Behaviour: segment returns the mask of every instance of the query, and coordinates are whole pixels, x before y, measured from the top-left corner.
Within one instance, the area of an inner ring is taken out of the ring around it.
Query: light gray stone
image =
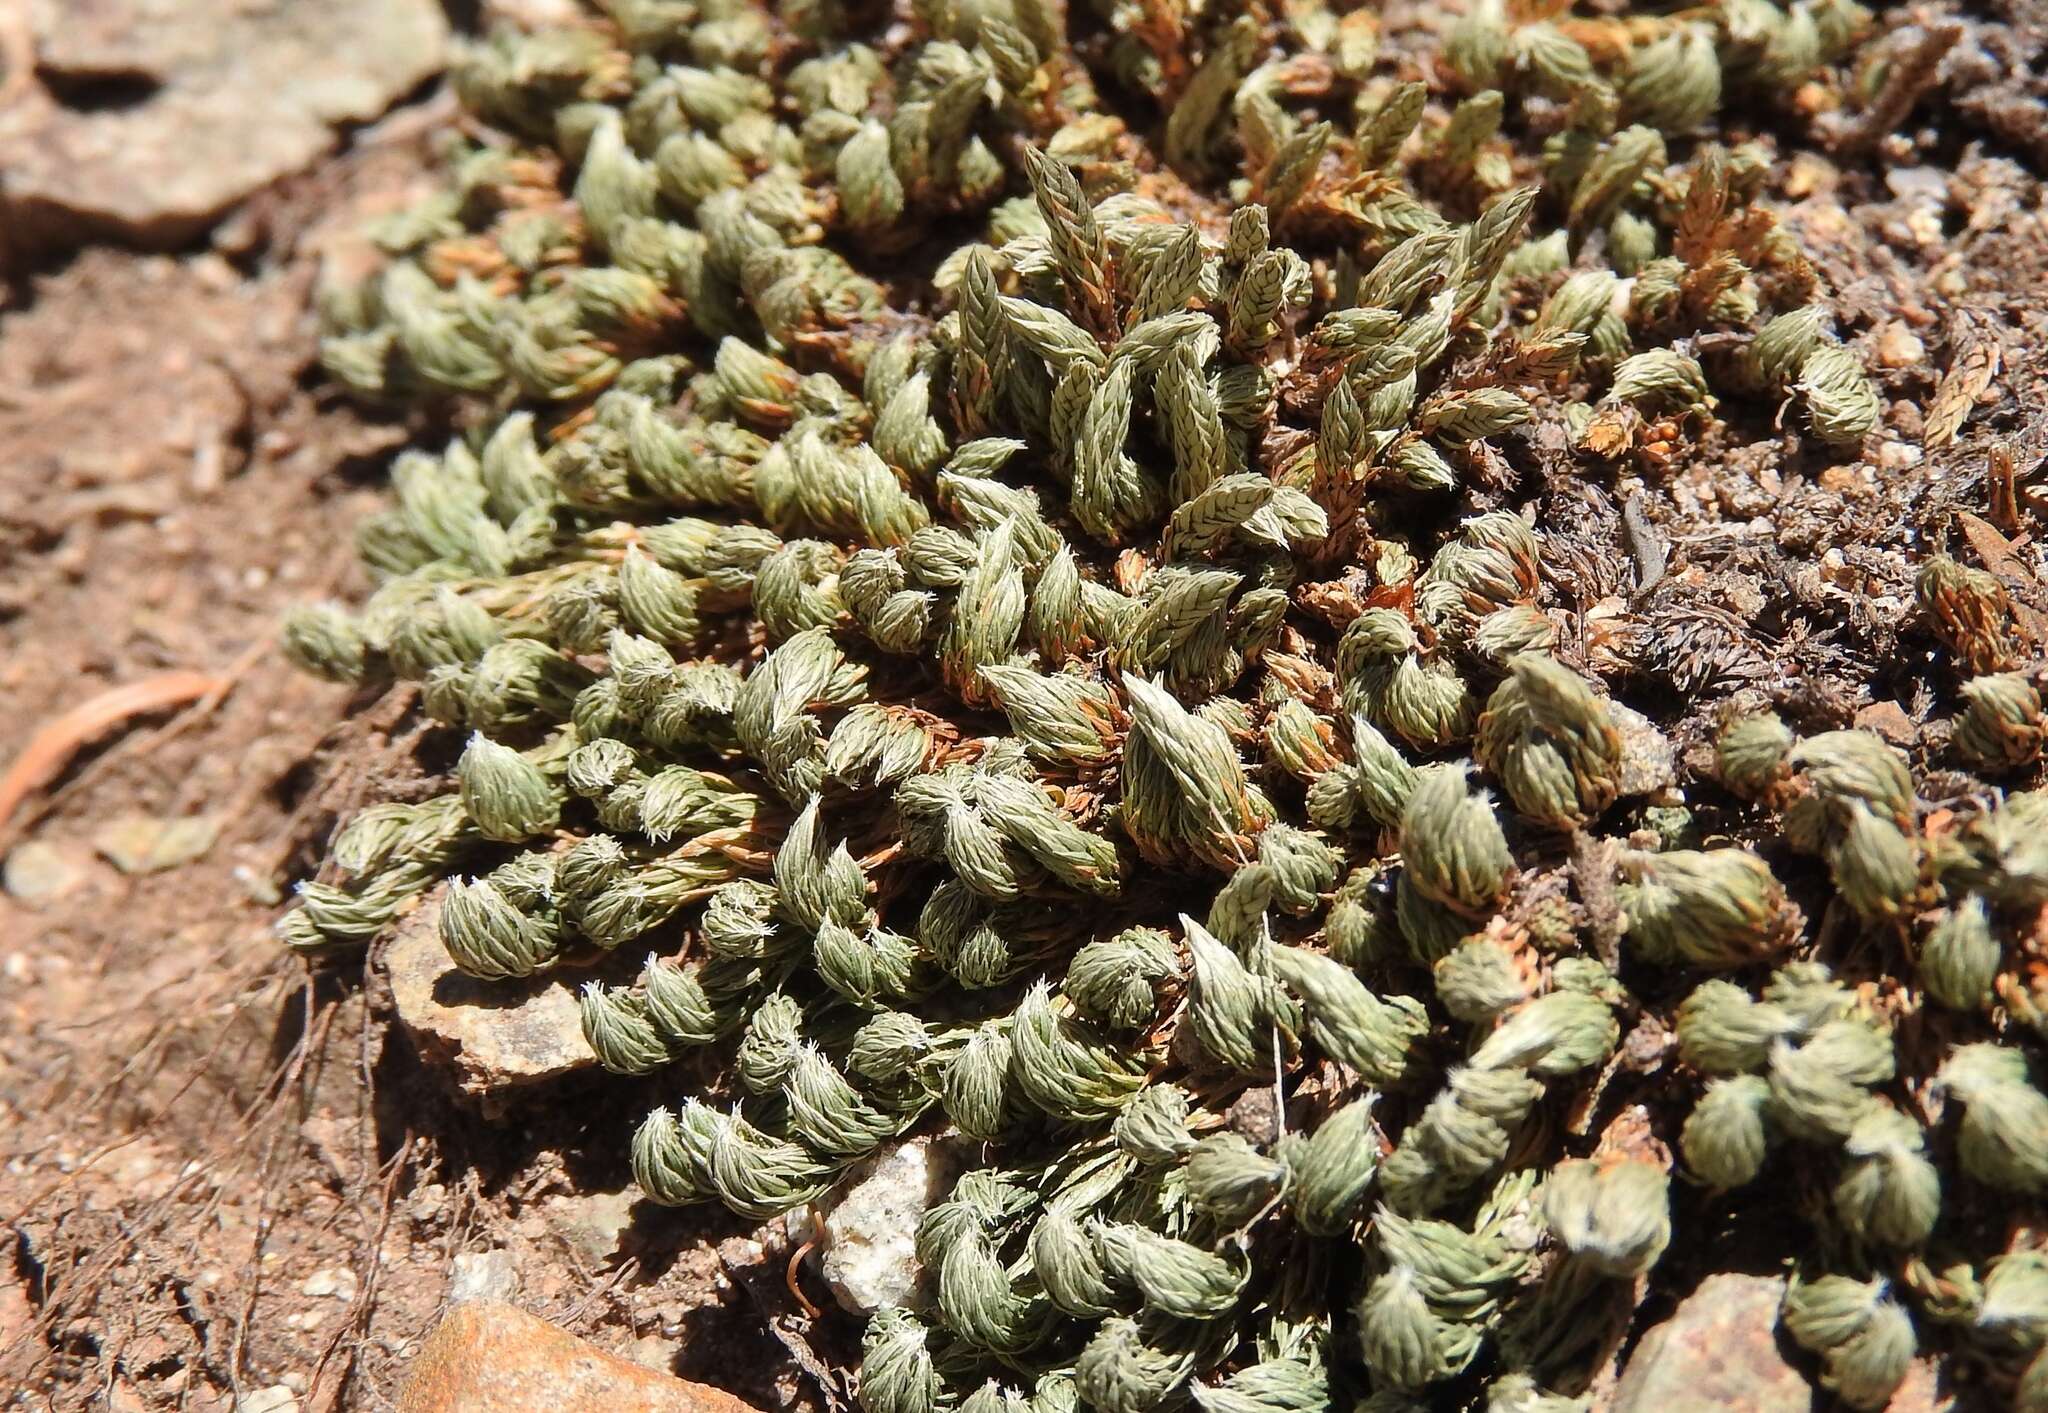
[[[839,1195],[822,1208],[814,1234],[820,1246],[822,1275],[839,1303],[852,1313],[869,1314],[886,1307],[911,1303],[919,1271],[914,1245],[918,1223],[926,1210],[944,1197],[955,1167],[951,1151],[932,1138],[919,1138],[886,1147],[853,1169]]]
[[[168,871],[204,856],[212,847],[219,833],[219,818],[209,815],[164,818],[140,814],[119,814],[96,828],[91,836],[94,847],[123,873],[137,875]]]
[[[28,0],[39,83],[24,83],[0,108],[0,224],[12,224],[30,244],[73,244],[102,235],[163,248],[190,241],[250,192],[305,168],[335,144],[335,124],[372,120],[443,67],[448,39],[446,17],[436,0],[270,0]]]
[[[1667,737],[1643,714],[1618,702],[1609,701],[1607,709],[1624,746],[1618,794],[1628,797],[1652,794],[1676,783],[1676,768],[1674,748]]]
[[[41,840],[29,840],[17,846],[7,856],[0,880],[9,894],[23,903],[34,904],[55,901],[73,893],[86,879],[91,862],[78,847]]]
[[[650,1333],[632,1341],[619,1351],[622,1357],[639,1366],[665,1374],[672,1373],[682,1348],[681,1342]]]
[[[344,1267],[330,1267],[316,1271],[301,1284],[300,1293],[310,1298],[332,1298],[345,1302],[353,1302],[358,1290],[357,1277],[353,1271]]]
[[[462,1091],[482,1100],[487,1111],[499,1108],[509,1093],[597,1065],[596,1057],[583,1035],[578,1000],[569,980],[546,976],[517,980],[478,980],[457,969],[439,940],[436,927],[442,893],[438,890],[401,924],[384,956],[398,1019],[426,1062],[450,1075]]]
[[[508,1302],[517,1292],[519,1283],[516,1265],[510,1253],[502,1248],[488,1251],[460,1253],[453,1259],[448,1298],[451,1305],[479,1301]]]
[[[632,1222],[632,1209],[641,1196],[636,1188],[612,1192],[600,1192],[560,1197],[546,1205],[545,1220],[586,1266],[602,1266],[617,1251],[622,1235]]]

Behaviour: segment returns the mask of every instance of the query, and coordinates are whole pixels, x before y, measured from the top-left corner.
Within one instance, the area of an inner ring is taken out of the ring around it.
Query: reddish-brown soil
[[[281,1385],[306,1409],[390,1407],[409,1358],[442,1309],[457,1256],[505,1251],[526,1306],[613,1349],[741,1392],[767,1408],[821,1401],[800,1336],[774,1337],[769,1323],[801,1309],[783,1285],[784,1252],[763,1252],[737,1221],[628,1208],[627,1184],[622,1141],[631,1114],[562,1090],[496,1125],[456,1106],[436,1075],[421,1072],[366,959],[315,974],[277,947],[269,931],[290,882],[309,875],[336,820],[363,798],[403,793],[423,777],[407,700],[361,701],[293,672],[272,650],[279,615],[295,600],[362,592],[349,534],[407,426],[367,419],[322,390],[306,298],[321,259],[350,259],[359,223],[417,189],[427,122],[402,123],[241,216],[215,249],[169,257],[91,249],[19,282],[0,339],[0,770],[59,718],[111,688],[182,672],[219,679],[198,701],[109,723],[0,826],[10,891],[0,893],[0,1401],[11,1407],[219,1410]],[[162,871],[125,873],[96,847],[123,820],[193,817],[218,825],[203,856]]]

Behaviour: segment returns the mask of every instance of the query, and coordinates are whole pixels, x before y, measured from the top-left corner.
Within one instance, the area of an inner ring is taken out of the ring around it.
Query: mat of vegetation
[[[585,24],[497,35],[457,71],[468,114],[441,196],[383,225],[384,268],[322,295],[327,372],[366,400],[438,409],[458,435],[397,459],[392,504],[357,533],[380,588],[359,610],[309,605],[286,630],[300,665],[343,682],[415,681],[456,762],[454,791],[360,811],[279,930],[314,959],[366,943],[445,878],[440,937],[459,966],[487,980],[585,968],[584,1033],[608,1069],[658,1077],[669,1101],[617,1136],[647,1197],[767,1218],[814,1203],[882,1145],[950,1127],[977,1155],[917,1230],[923,1289],[868,1323],[859,1395],[870,1413],[1059,1408],[1583,1407],[1645,1322],[1713,1270],[1788,1270],[1780,1325],[1844,1404],[1882,1408],[1924,1354],[1957,1389],[2048,1408],[2048,1260],[2034,1232],[2048,1180],[2048,1101],[2034,1067],[2048,1015],[2041,642],[2025,437],[1928,468],[1996,390],[2005,341],[1984,315],[1951,314],[1939,372],[1876,272],[1784,204],[1851,165],[1907,198],[1928,172],[1894,133],[1962,38],[1953,21],[1879,27],[1848,0],[1623,12],[1477,0],[1462,13],[998,0],[910,7],[616,0]]]

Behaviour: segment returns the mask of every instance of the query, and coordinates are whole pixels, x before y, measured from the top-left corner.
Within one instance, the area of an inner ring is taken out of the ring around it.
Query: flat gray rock
[[[449,1304],[473,1302],[509,1302],[517,1293],[519,1285],[517,1266],[510,1252],[502,1249],[460,1253],[453,1258],[448,1295]]]
[[[1620,703],[1610,701],[1607,708],[1624,747],[1618,791],[1622,797],[1648,795],[1674,784],[1676,780],[1675,754],[1671,743],[1646,716]]]
[[[33,839],[14,847],[0,867],[0,883],[11,896],[24,903],[34,905],[59,900],[76,891],[87,879],[92,862],[80,846]]]
[[[601,1267],[618,1251],[623,1235],[632,1224],[634,1207],[642,1195],[635,1187],[617,1191],[581,1193],[560,1196],[542,1205],[541,1211],[547,1223],[583,1264],[594,1269]]]
[[[0,103],[0,223],[13,224],[27,244],[72,244],[109,236],[154,248],[191,241],[246,195],[306,167],[334,145],[336,124],[372,120],[444,67],[449,39],[444,11],[431,0],[29,0],[38,82],[10,81],[11,99]]]
[[[916,1254],[916,1230],[927,1209],[944,1197],[956,1165],[955,1155],[934,1138],[921,1137],[885,1146],[851,1170],[845,1183],[821,1204],[818,1234],[823,1277],[841,1306],[853,1313],[867,1315],[886,1307],[911,1304],[920,1270]]]
[[[1777,1339],[1777,1320],[1786,1285],[1783,1279],[1719,1273],[1702,1281],[1671,1317],[1645,1335],[1620,1377],[1611,1406],[1613,1413],[1725,1413],[1729,1410],[1752,1410],[1761,1413],[1809,1413],[1813,1394],[1805,1377],[1784,1358]]]
[[[442,894],[438,890],[401,924],[384,956],[398,1018],[426,1063],[447,1072],[462,1091],[491,1103],[507,1093],[597,1065],[597,1059],[583,1035],[577,996],[570,981],[550,976],[486,981],[467,976],[455,967],[438,938],[436,925]]]

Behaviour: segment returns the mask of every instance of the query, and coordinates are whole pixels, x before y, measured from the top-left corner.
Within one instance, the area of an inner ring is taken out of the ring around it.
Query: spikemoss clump
[[[983,0],[883,12],[812,0],[610,0],[581,27],[493,37],[457,74],[475,128],[442,195],[383,227],[384,270],[324,296],[326,368],[365,398],[454,403],[463,434],[393,466],[394,503],[358,535],[380,587],[360,613],[308,608],[286,632],[295,659],[337,680],[407,679],[461,748],[455,793],[359,813],[281,931],[304,954],[364,941],[444,877],[441,937],[465,971],[510,978],[617,956],[638,979],[585,987],[584,1028],[606,1067],[646,1074],[709,1046],[720,1081],[648,1114],[630,1143],[645,1194],[767,1218],[815,1200],[883,1142],[951,1126],[982,1154],[919,1230],[925,1298],[870,1322],[861,1387],[869,1413],[1091,1409],[1566,1408],[1612,1358],[1674,1242],[1712,1269],[1713,1190],[1791,1183],[1815,1237],[1763,1259],[1803,1261],[1784,1323],[1842,1399],[1879,1407],[1919,1347],[1969,1347],[1995,1378],[2048,1386],[2048,1276],[1970,1207],[1986,1193],[2048,1193],[2048,1108],[2023,1044],[2048,1007],[2027,957],[2048,892],[2048,795],[1923,804],[1907,760],[1874,734],[1796,731],[1753,706],[1727,712],[1714,779],[1677,778],[1650,725],[1601,680],[1614,654],[1558,604],[1552,526],[1530,512],[1531,475],[1655,476],[1701,436],[1787,420],[1817,458],[1852,453],[1882,410],[1812,265],[1760,200],[1769,154],[1709,139],[1727,104],[1761,111],[1850,54],[1869,18],[1846,0],[1595,18],[1487,0],[1382,52],[1375,13]],[[1919,581],[1925,627],[1964,670],[1954,749],[1974,769],[2026,770],[2042,752],[2042,709],[1996,578],[1935,558]]]

